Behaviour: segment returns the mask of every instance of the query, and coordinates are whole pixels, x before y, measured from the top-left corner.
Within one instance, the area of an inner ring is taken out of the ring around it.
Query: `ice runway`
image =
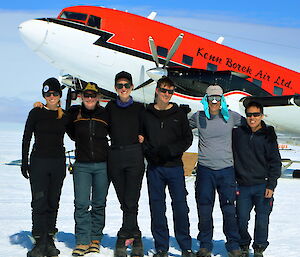
[[[4,162],[20,159],[21,153],[21,142],[23,125],[14,126],[14,125],[1,124],[0,133],[0,172],[1,176],[0,185],[0,239],[1,257],[24,257],[32,245],[29,237],[31,228],[30,189],[28,180],[24,179],[21,175],[19,166],[13,166],[3,165]],[[280,178],[278,182],[278,186],[275,192],[274,210],[271,215],[270,236],[270,246],[265,252],[265,257],[278,257],[287,256],[299,257],[300,247],[298,234],[300,226],[300,188],[300,180]],[[72,177],[69,173],[65,180],[61,200],[58,219],[57,247],[61,250],[61,257],[69,257],[75,244],[74,235],[73,204],[73,192]],[[104,237],[100,254],[91,254],[85,255],[91,257],[112,256],[117,232],[121,224],[122,216],[114,189],[111,184],[109,191],[106,212],[107,216]],[[145,248],[145,256],[153,256],[154,248],[150,228],[150,217],[147,193],[146,179],[144,178],[140,202],[139,223],[142,231]],[[228,257],[223,243],[225,238],[222,232],[222,218],[217,199],[214,214],[214,244],[213,255],[220,257]],[[194,178],[188,178],[186,182],[188,193],[188,202],[190,210],[191,235],[193,239],[193,249],[198,250],[197,235],[197,217],[196,204],[194,198]],[[174,238],[170,200],[168,197],[167,202],[168,207],[167,212],[171,237],[170,242],[170,256],[180,256],[180,250]],[[291,152],[293,158],[300,158],[297,152]],[[65,147],[69,150],[72,145],[68,140]],[[250,223],[251,229],[253,229],[253,222]]]

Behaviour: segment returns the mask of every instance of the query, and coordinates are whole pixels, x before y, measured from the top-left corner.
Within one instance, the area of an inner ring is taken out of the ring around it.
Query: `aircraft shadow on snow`
[[[31,231],[21,231],[18,233],[14,234],[9,237],[10,243],[13,245],[19,245],[23,247],[28,249],[28,250],[32,248]],[[56,240],[65,244],[65,246],[71,249],[75,248],[75,237],[73,233],[58,232],[56,236]],[[214,240],[214,244],[213,255],[219,255],[222,257],[227,257],[227,253],[224,244],[224,240]],[[103,247],[113,250],[116,242],[117,237],[111,237],[106,234],[104,234],[103,238],[101,243]],[[154,247],[153,239],[148,237],[143,237],[144,251],[145,255],[147,255],[155,252]],[[176,237],[170,237],[170,247],[174,248],[180,252],[180,248],[175,238]],[[199,247],[197,239],[193,238],[192,241],[192,248],[196,251]],[[180,254],[175,254],[169,253],[169,256],[180,256]]]

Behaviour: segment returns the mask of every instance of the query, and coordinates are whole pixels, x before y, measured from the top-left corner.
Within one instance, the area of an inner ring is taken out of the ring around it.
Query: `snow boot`
[[[90,251],[89,250],[90,245],[84,245],[78,244],[80,245],[76,245],[75,249],[72,252],[72,256],[83,256]]]
[[[211,252],[206,248],[200,248],[198,252],[196,254],[197,257],[211,257]]]
[[[47,238],[45,252],[45,256],[50,257],[57,257],[60,253],[60,252],[56,247],[54,241],[54,239],[55,233],[48,233]]]
[[[100,251],[100,241],[98,240],[92,240],[92,241],[89,247],[88,252],[91,253],[99,253]]]
[[[228,253],[228,257],[241,257],[242,255],[241,256],[242,253],[240,249],[235,249],[237,250],[233,250],[229,252]]]
[[[168,253],[169,252],[160,250],[158,251],[157,252],[157,253],[152,256],[154,257],[168,257]]]
[[[126,239],[124,238],[117,237],[119,238],[117,239],[114,253],[114,257],[127,257],[127,248],[125,244]]]
[[[144,256],[144,250],[143,243],[141,237],[136,237],[138,238],[134,238],[134,240],[132,244],[132,248],[131,257],[140,257]]]
[[[247,245],[244,245],[240,246],[242,254],[241,253],[241,257],[249,257],[249,246]]]
[[[191,250],[184,250],[183,252],[182,250],[182,254],[181,257],[196,257],[195,253]]]
[[[254,257],[263,257],[263,253],[265,249],[261,248],[255,248],[254,251]]]
[[[40,235],[42,236],[34,236],[35,242],[34,246],[32,250],[28,251],[27,256],[28,257],[44,257],[45,255],[46,243],[46,239],[44,235]]]

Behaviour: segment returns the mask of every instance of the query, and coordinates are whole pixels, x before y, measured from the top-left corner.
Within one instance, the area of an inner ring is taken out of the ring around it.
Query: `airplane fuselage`
[[[172,74],[180,80],[185,76],[180,72],[180,68],[191,68],[214,71],[233,71],[243,80],[246,86],[224,87],[225,95],[230,108],[243,114],[243,107],[239,102],[242,97],[253,95],[273,96],[278,95],[293,95],[300,94],[300,73],[266,61],[179,29],[150,19],[129,13],[102,7],[86,6],[76,6],[63,9],[57,18],[47,18],[30,20],[21,24],[19,28],[26,43],[38,54],[60,70],[65,74],[69,74],[82,80],[95,82],[101,87],[109,91],[114,91],[113,79],[115,74],[122,70],[126,70],[132,74],[134,83],[137,86],[148,79],[146,72],[155,66],[148,43],[149,35],[155,40],[160,63],[163,64],[169,49],[178,35],[183,32],[184,37],[180,46],[168,65],[179,68]],[[278,128],[300,134],[299,122],[294,117],[300,113],[300,107],[293,103],[288,106],[289,112],[272,108],[266,109],[266,120],[270,116],[277,118],[269,121]],[[173,97],[173,101],[182,104],[188,104],[194,112],[201,108],[200,101],[207,85],[199,85],[197,90],[177,90]],[[155,87],[153,83],[132,92],[133,97],[138,101],[149,103],[153,101]],[[291,122],[282,124],[280,120],[281,115]],[[251,87],[251,92],[246,89]],[[269,115],[269,109],[273,114]],[[199,86],[204,88],[199,90]]]

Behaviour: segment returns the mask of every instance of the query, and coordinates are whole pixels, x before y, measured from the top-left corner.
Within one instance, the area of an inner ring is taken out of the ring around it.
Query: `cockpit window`
[[[101,18],[96,16],[90,15],[88,21],[87,25],[91,27],[94,27],[100,29],[101,22]]]
[[[84,21],[86,20],[88,15],[87,14],[72,12],[71,12],[66,11],[61,14],[60,18],[72,20]]]

